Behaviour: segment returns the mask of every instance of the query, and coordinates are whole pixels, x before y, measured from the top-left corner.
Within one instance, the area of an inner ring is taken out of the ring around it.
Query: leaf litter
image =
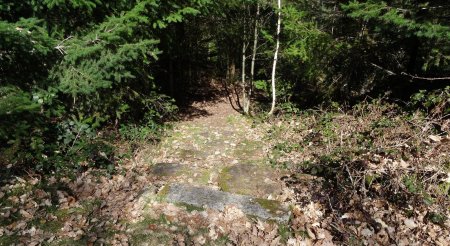
[[[107,174],[99,170],[89,169],[73,178],[61,177],[54,175],[45,179],[36,174],[4,180],[0,191],[0,245],[82,244],[93,245],[158,245],[331,245],[350,244],[379,245],[447,245],[450,240],[449,203],[450,172],[443,167],[449,161],[450,145],[447,136],[433,134],[427,120],[418,117],[408,121],[402,120],[401,115],[391,114],[392,108],[381,110],[377,106],[365,112],[335,113],[326,118],[323,112],[290,119],[275,119],[276,123],[256,123],[231,112],[223,102],[215,105],[199,105],[211,113],[209,116],[177,123],[172,134],[160,143],[142,148],[120,166],[119,172]],[[231,205],[223,212],[172,204],[157,199],[157,193],[167,185],[176,182],[198,183],[220,189],[218,179],[222,168],[242,163],[249,158],[290,171],[277,181],[283,187],[281,193],[272,198],[291,205],[293,215],[288,225],[282,225],[249,217]],[[151,171],[152,164],[165,162],[180,163],[189,167],[188,171],[172,177],[156,176]],[[142,193],[150,188],[155,199],[140,202]],[[250,143],[259,143],[252,147]]]

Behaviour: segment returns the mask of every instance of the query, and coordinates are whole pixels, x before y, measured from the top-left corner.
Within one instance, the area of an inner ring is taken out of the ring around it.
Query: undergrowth
[[[295,173],[309,174],[321,178],[326,195],[322,201],[330,215],[336,218],[349,211],[365,210],[363,204],[368,199],[379,199],[386,202],[407,216],[414,216],[407,211],[423,211],[425,221],[443,226],[448,219],[448,208],[450,204],[450,143],[448,135],[450,118],[427,115],[424,111],[408,111],[398,105],[377,100],[359,103],[346,111],[336,106],[324,109],[302,111],[295,115],[289,114],[273,119],[266,139],[272,143],[269,155],[272,165],[290,169]],[[334,230],[336,236],[349,243],[351,233],[343,237],[345,230],[339,231]],[[292,179],[288,182],[295,185],[300,182]],[[377,231],[377,223],[373,223],[373,228]]]

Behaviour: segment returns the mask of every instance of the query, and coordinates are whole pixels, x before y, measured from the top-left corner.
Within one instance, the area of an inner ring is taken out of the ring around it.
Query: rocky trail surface
[[[288,202],[284,203],[288,195],[284,183],[281,178],[287,172],[270,167],[268,161],[263,129],[254,126],[250,120],[234,111],[228,103],[224,101],[202,108],[207,112],[204,116],[177,123],[172,133],[160,143],[158,147],[141,151],[138,157],[139,163],[151,163],[150,173],[159,179],[157,183],[148,187],[140,196],[135,206],[134,222],[130,227],[130,231],[134,236],[135,243],[146,245],[173,243],[177,244],[214,245],[242,244],[253,245],[263,243],[270,245],[277,245],[287,241],[286,235],[280,235],[280,226],[286,228],[291,214]]]

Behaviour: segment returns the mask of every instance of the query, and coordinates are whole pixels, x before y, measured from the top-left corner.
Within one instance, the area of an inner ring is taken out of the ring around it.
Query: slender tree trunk
[[[331,34],[333,37],[334,33],[334,26],[336,17],[333,17],[331,30]],[[333,8],[333,13],[336,13],[336,2]]]
[[[240,101],[239,95],[237,92],[235,84],[236,74],[236,67],[234,57],[231,51],[228,56],[227,69],[227,77],[225,81],[225,88],[229,98],[231,98],[236,103],[237,107],[235,108],[231,102],[231,104],[235,110],[242,109],[242,107]],[[232,95],[236,95],[236,100],[234,100],[234,96]],[[227,86],[231,86],[230,88]]]
[[[250,78],[249,85],[250,83],[249,90],[249,99],[248,101],[247,108],[244,108],[244,112],[248,114],[249,112],[251,102],[251,98],[253,94],[254,85],[254,75],[257,49],[258,41],[258,26],[259,24],[260,6],[258,2],[256,11],[255,22],[254,30],[253,43],[252,57],[250,74]]]
[[[236,66],[234,56],[234,51],[232,57],[231,55],[230,66],[230,79],[229,83],[233,90],[236,97],[236,103],[238,107],[238,108],[242,110],[242,105],[240,100],[240,96],[236,87],[236,77],[237,79],[236,72]]]
[[[275,51],[274,56],[272,71],[272,76],[271,80],[272,88],[272,104],[271,109],[268,115],[272,115],[275,109],[276,103],[276,86],[275,88],[276,82],[276,69],[278,57],[280,42],[281,22],[281,0],[278,0],[278,15],[277,28],[276,43],[276,47]]]
[[[228,68],[228,81],[229,83],[233,83],[234,81],[236,71],[234,59],[233,57],[229,57]]]
[[[242,94],[243,108],[245,114],[249,113],[245,110],[248,108],[249,99],[247,93],[246,86],[247,88],[246,81],[246,48],[247,50],[246,35],[245,28],[244,26],[244,31],[242,47],[242,58],[241,77]]]
[[[242,109],[246,115],[247,113],[248,115],[249,103],[249,99],[250,101],[249,94],[247,89],[246,72],[246,51],[248,46],[247,37],[246,23],[246,19],[244,16],[243,25],[243,36],[242,47],[242,51],[241,56],[242,54],[241,74],[242,97]],[[247,6],[246,9],[247,11]]]

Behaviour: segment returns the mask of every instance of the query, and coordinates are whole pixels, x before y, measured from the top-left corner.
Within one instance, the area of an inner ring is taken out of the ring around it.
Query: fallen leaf
[[[402,159],[400,162],[400,166],[403,168],[408,168],[409,166],[409,164]]]
[[[22,209],[22,210],[19,211],[19,212],[24,218],[29,219],[33,217],[30,213]]]
[[[407,227],[410,229],[413,229],[417,227],[417,224],[413,221],[415,220],[410,219],[406,219],[405,218],[404,223],[406,226]]]
[[[365,228],[361,231],[361,235],[365,237],[371,237],[374,233],[373,231],[367,228]]]
[[[441,136],[434,135],[430,135],[427,137],[430,137],[428,138],[434,142],[441,142],[442,138]]]

